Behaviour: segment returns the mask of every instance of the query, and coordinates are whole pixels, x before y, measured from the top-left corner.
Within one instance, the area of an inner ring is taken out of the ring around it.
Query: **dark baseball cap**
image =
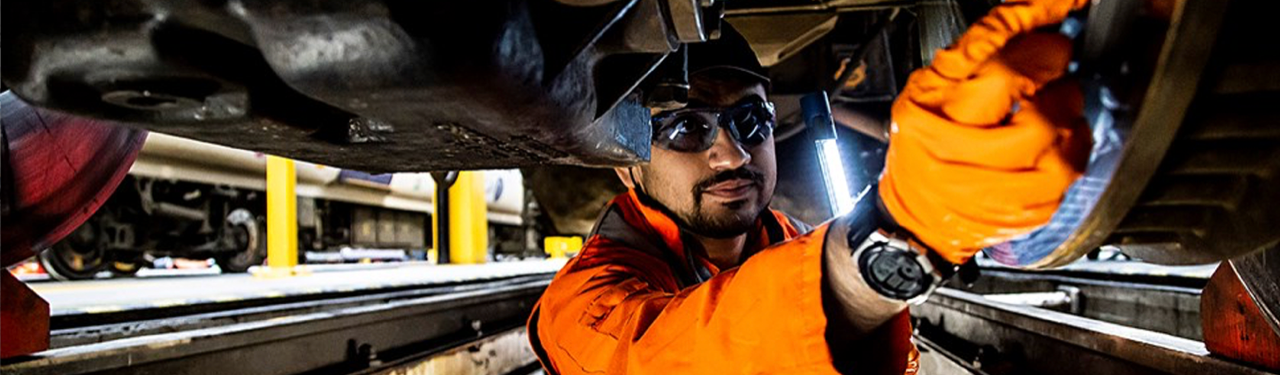
[[[688,44],[688,74],[692,76],[699,73],[717,70],[724,70],[738,73],[747,78],[758,80],[767,87],[770,83],[767,70],[761,65],[754,51],[744,37],[740,34],[727,22],[722,22],[720,38],[705,42]]]

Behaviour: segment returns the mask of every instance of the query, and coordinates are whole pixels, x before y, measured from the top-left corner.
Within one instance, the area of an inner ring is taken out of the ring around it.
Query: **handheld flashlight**
[[[855,204],[841,156],[834,124],[827,94],[821,91],[804,95],[801,100],[802,113],[806,125],[809,129],[814,140],[831,209],[834,216],[838,216],[851,210]]]

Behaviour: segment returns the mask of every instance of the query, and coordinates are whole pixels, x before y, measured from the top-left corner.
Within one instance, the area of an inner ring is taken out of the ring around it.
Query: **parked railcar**
[[[98,212],[70,235],[39,255],[42,265],[54,278],[66,280],[91,278],[105,269],[117,275],[132,275],[155,259],[164,256],[214,260],[224,272],[242,272],[263,262],[266,255],[265,194],[266,155],[157,133],[151,133],[127,177]],[[428,173],[401,173],[376,175],[296,161],[299,252],[302,261],[310,257],[335,261],[353,253],[405,259],[432,247],[432,218],[435,183]],[[518,170],[484,171],[492,250],[509,254],[525,250],[530,242],[524,218],[526,200],[523,179]],[[382,250],[353,252],[349,249]]]

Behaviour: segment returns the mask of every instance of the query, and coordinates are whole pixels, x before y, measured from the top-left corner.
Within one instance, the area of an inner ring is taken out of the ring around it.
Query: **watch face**
[[[890,246],[886,243],[879,243],[863,251],[858,262],[865,279],[871,287],[887,297],[904,300],[908,300],[921,295],[929,289],[932,280],[919,262],[915,253],[902,249],[898,249]]]

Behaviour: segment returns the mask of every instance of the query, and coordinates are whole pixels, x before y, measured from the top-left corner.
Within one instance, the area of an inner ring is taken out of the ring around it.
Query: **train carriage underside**
[[[682,45],[716,38],[723,23],[738,29],[750,43],[773,81],[770,96],[778,105],[779,188],[774,205],[813,223],[829,218],[828,201],[805,188],[817,185],[814,151],[799,114],[798,97],[813,91],[831,92],[844,148],[854,186],[875,179],[882,165],[888,106],[910,74],[997,1],[833,0],[494,0],[459,2],[381,0],[288,2],[254,1],[191,2],[178,0],[93,2],[56,0],[8,2],[3,17],[4,143],[4,265],[10,265],[63,238],[78,239],[76,228],[117,189],[141,189],[146,180],[125,177],[148,131],[370,173],[520,168],[553,233],[586,234],[600,204],[620,189],[607,167],[647,161],[650,135],[647,106],[678,101]],[[1072,72],[1086,90],[1086,110],[1094,135],[1094,150],[1085,176],[1072,187],[1059,211],[1044,229],[985,251],[990,258],[1015,269],[1047,269],[1064,265],[1104,246],[1150,262],[1175,266],[1228,261],[1275,331],[1280,301],[1276,278],[1280,212],[1280,40],[1271,25],[1280,3],[1260,0],[1098,0],[1061,27],[1078,46]],[[245,194],[218,200],[217,219],[183,230],[241,231],[240,241],[219,247],[252,246],[254,216],[236,210]],[[150,205],[173,216],[194,215],[180,207]],[[50,144],[74,151],[65,166]]]

